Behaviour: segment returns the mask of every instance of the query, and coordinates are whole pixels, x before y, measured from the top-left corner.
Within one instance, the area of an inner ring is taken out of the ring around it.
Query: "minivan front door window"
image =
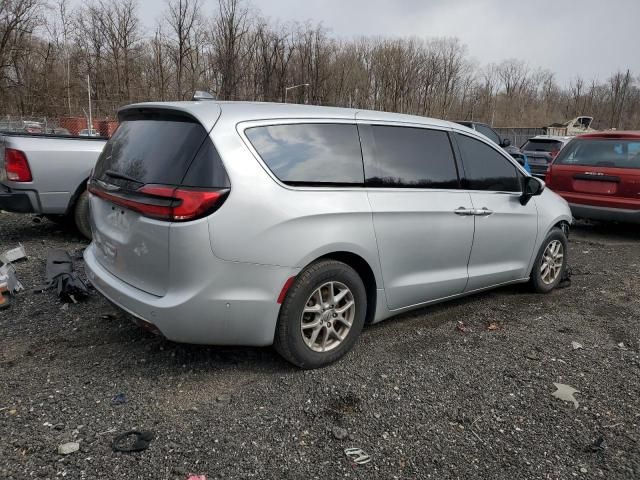
[[[500,153],[485,143],[465,135],[456,134],[457,143],[460,149],[465,171],[463,186],[470,190],[517,192],[521,190],[520,177],[515,166]]]

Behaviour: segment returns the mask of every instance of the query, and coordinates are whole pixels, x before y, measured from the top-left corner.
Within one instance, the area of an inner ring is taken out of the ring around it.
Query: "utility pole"
[[[90,81],[90,77],[88,73],[87,75],[87,79],[88,99],[89,112],[88,119],[89,124],[88,126],[88,130],[89,136],[92,136],[93,131],[92,120],[92,111],[91,96]]]
[[[284,102],[287,103],[287,95],[289,90],[295,89],[301,87],[307,87],[311,84],[307,83],[302,83],[304,84],[300,84],[288,87],[285,88],[285,98]]]

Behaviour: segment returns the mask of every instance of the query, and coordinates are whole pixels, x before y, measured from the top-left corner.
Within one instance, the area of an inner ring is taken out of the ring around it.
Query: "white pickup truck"
[[[106,142],[106,138],[79,137],[14,133],[0,133],[0,210],[22,213],[32,213],[39,214],[59,223],[74,223],[83,235],[90,239],[89,209],[86,191],[86,182]]]

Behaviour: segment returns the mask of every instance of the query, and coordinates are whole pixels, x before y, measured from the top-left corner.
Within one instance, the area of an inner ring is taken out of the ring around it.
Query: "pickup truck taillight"
[[[5,167],[7,179],[14,182],[30,182],[33,180],[30,168],[25,153],[19,150],[9,148],[5,148]]]

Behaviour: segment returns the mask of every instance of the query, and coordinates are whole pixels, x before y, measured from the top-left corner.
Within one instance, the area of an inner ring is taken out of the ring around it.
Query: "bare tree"
[[[214,49],[217,68],[220,80],[219,97],[223,99],[237,99],[237,88],[239,81],[238,67],[240,62],[243,45],[249,31],[249,10],[238,0],[219,0],[219,15],[214,19],[211,34],[211,39]]]
[[[172,36],[169,46],[172,58],[175,65],[176,88],[177,98],[182,99],[185,97],[184,80],[185,68],[189,61],[190,56],[194,54],[195,45],[193,37],[195,32],[199,26],[199,21],[201,17],[199,0],[174,0],[169,3],[169,7],[167,19],[168,24],[172,32]]]
[[[474,119],[500,126],[543,126],[582,114],[595,116],[598,128],[638,128],[640,124],[640,80],[629,71],[616,72],[604,82],[576,77],[563,89],[552,72],[531,67],[519,60],[508,59],[497,65],[480,65],[471,61],[463,44],[457,38],[401,38],[367,37],[350,40],[334,38],[326,28],[309,22],[282,24],[270,22],[244,0],[219,0],[214,15],[206,15],[199,0],[169,0],[157,27],[145,34],[139,20],[137,0],[87,0],[82,4],[67,0],[0,0],[0,113],[32,113],[42,115],[81,115],[86,102],[86,74],[91,75],[93,108],[98,115],[113,115],[121,104],[146,100],[182,100],[195,89],[209,89],[223,99],[283,101],[286,86],[305,83],[311,86],[290,92],[289,101],[394,111],[454,119]]]

